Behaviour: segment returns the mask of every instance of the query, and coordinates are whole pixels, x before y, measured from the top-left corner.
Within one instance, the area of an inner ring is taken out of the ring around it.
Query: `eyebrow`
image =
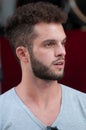
[[[58,40],[52,39],[48,39],[46,40],[45,40],[41,43],[47,43],[53,41],[51,42],[56,42]],[[67,38],[66,36],[62,41],[62,42],[66,42]]]
[[[45,40],[41,43],[47,43],[52,41],[53,42],[57,41],[53,39],[47,39],[49,40]]]

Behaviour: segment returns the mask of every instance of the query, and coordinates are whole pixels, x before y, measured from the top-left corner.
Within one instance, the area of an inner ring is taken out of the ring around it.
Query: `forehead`
[[[51,39],[57,39],[62,40],[60,39],[65,39],[66,35],[65,33],[62,25],[58,23],[59,24],[55,23],[42,23],[35,25],[34,30],[37,34],[38,36],[38,38],[45,39],[51,38],[49,39],[53,38]]]

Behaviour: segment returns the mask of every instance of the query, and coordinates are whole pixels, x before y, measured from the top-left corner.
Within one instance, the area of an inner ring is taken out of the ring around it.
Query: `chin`
[[[57,74],[58,79],[62,79],[64,76],[64,72]]]
[[[63,69],[56,72],[58,73],[55,74],[59,75],[59,76],[64,74],[64,70]]]

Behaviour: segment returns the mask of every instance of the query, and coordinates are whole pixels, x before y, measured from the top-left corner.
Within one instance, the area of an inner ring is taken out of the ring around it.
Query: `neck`
[[[29,82],[25,82],[23,79],[22,82],[17,86],[19,87],[16,87],[17,94],[21,97],[19,98],[23,97],[25,99],[23,100],[28,100],[28,101],[30,100],[40,105],[40,104],[44,102],[46,104],[50,102],[56,98],[56,100],[58,96],[58,98],[61,97],[61,89],[59,83],[56,81],[45,81],[40,79],[36,79],[32,81],[31,79],[29,80],[25,80]]]

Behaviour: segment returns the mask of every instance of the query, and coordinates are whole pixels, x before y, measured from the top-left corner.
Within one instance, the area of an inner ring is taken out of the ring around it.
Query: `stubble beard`
[[[30,54],[30,58],[32,69],[32,70],[35,76],[41,79],[46,80],[59,80],[63,78],[64,74],[64,70],[62,71],[63,70],[58,70],[63,72],[60,72],[62,73],[57,74],[51,70],[50,69],[50,68],[45,65],[36,58],[33,54],[33,53]]]

